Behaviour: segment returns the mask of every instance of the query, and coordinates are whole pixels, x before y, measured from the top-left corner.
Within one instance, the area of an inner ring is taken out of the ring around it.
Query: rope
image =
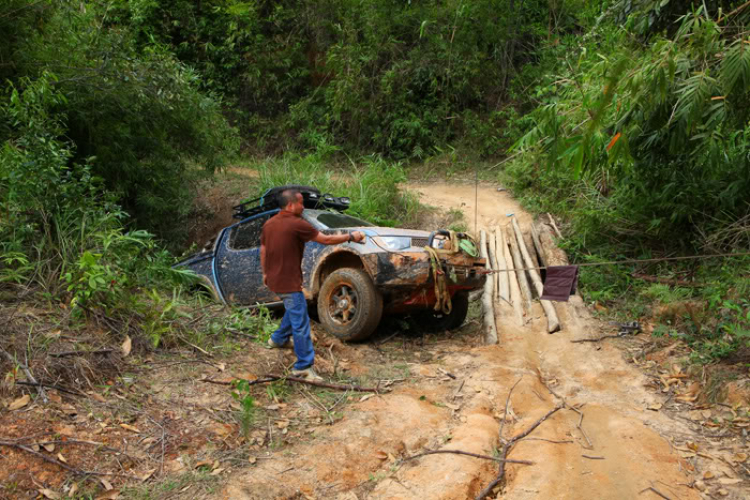
[[[690,256],[670,257],[643,259],[631,259],[620,261],[612,261],[576,264],[569,264],[581,267],[593,267],[609,265],[617,265],[638,263],[672,261],[692,260],[708,258],[731,257],[750,256],[750,252],[742,253],[714,254],[709,254]],[[482,274],[489,274],[502,272],[511,273],[509,272],[536,270],[547,270],[546,266],[534,267],[512,269],[487,269],[476,272]]]

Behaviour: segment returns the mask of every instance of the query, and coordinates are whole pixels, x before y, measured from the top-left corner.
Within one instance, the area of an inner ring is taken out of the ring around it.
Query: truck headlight
[[[411,237],[378,237],[378,242],[383,246],[389,250],[403,250],[409,248],[411,245]]]

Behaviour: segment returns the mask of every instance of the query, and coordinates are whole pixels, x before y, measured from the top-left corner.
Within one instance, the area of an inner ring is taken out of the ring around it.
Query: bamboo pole
[[[540,300],[542,306],[548,318],[548,333],[553,333],[560,330],[560,323],[553,305],[550,301],[544,300]],[[515,218],[513,218],[512,223],[521,252],[528,268],[534,268],[538,266],[533,262],[525,245],[522,232]],[[534,269],[530,269],[529,274],[539,296],[543,295],[543,285],[539,273]]]
[[[524,315],[522,303],[522,298],[519,283],[515,272],[510,272],[505,273],[508,277],[509,287],[509,297],[520,326],[524,326]],[[507,243],[508,240],[501,230],[500,232],[504,255],[506,263],[507,269],[513,271],[514,269],[513,259]]]
[[[498,291],[497,295],[500,300],[505,300],[506,302],[510,302],[510,294],[509,273],[501,270],[509,269],[506,260],[507,247],[504,242],[502,230],[495,226],[493,231],[497,250],[497,267],[494,268],[502,271],[495,273],[498,277]]]
[[[487,233],[487,240],[489,256],[490,258],[491,268],[497,270],[499,267],[497,255],[498,251],[495,238],[493,233],[488,230]],[[491,274],[493,281],[493,301],[497,301],[499,292],[499,273],[496,272]]]
[[[531,293],[527,277],[525,273],[522,269],[525,267],[518,247],[518,243],[513,233],[512,228],[508,228],[506,236],[509,243],[515,269],[517,269],[516,276],[523,298],[524,308],[526,311],[530,311],[531,307]]]
[[[482,296],[483,322],[483,326],[485,337],[485,344],[497,344],[498,340],[493,303],[494,278],[491,274],[486,277],[484,288],[484,292]],[[482,258],[486,259],[486,268],[491,269],[490,260],[488,255],[486,231],[480,230],[480,254]]]

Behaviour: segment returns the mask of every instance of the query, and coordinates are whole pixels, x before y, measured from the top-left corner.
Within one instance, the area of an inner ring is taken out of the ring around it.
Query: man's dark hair
[[[301,195],[301,191],[294,189],[290,189],[282,192],[278,195],[278,203],[281,208],[286,208],[289,204],[297,201],[297,195]]]

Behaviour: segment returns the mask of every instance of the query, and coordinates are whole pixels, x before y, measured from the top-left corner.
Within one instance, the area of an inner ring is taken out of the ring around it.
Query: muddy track
[[[546,334],[546,320],[537,302],[522,326],[501,307],[497,317],[499,346],[480,346],[479,335],[445,335],[406,351],[407,343],[344,345],[329,339],[319,339],[317,350],[327,349],[350,366],[350,372],[393,381],[392,392],[378,396],[352,399],[332,425],[324,421],[307,429],[304,437],[278,451],[271,450],[254,467],[235,473],[219,496],[224,498],[453,499],[472,498],[498,474],[496,462],[450,454],[437,454],[403,462],[403,458],[428,450],[444,449],[491,455],[502,446],[500,441],[519,434],[562,401],[581,410],[561,409],[513,447],[508,458],[533,461],[533,465],[507,464],[506,479],[489,498],[659,498],[652,488],[673,499],[700,498],[690,486],[685,463],[665,436],[691,433],[687,427],[663,413],[648,410],[658,397],[647,391],[645,375],[623,359],[622,351],[606,343],[570,343],[572,339],[596,337],[605,329],[589,315],[581,300],[574,297],[569,303],[556,305],[564,329],[554,335]],[[531,216],[506,194],[493,187],[479,187],[478,228],[508,224],[507,213],[514,213],[522,227],[531,223]],[[475,193],[472,185],[410,185],[426,203],[445,209],[462,209],[473,230]],[[301,420],[314,410],[314,400],[301,399],[295,412]]]

